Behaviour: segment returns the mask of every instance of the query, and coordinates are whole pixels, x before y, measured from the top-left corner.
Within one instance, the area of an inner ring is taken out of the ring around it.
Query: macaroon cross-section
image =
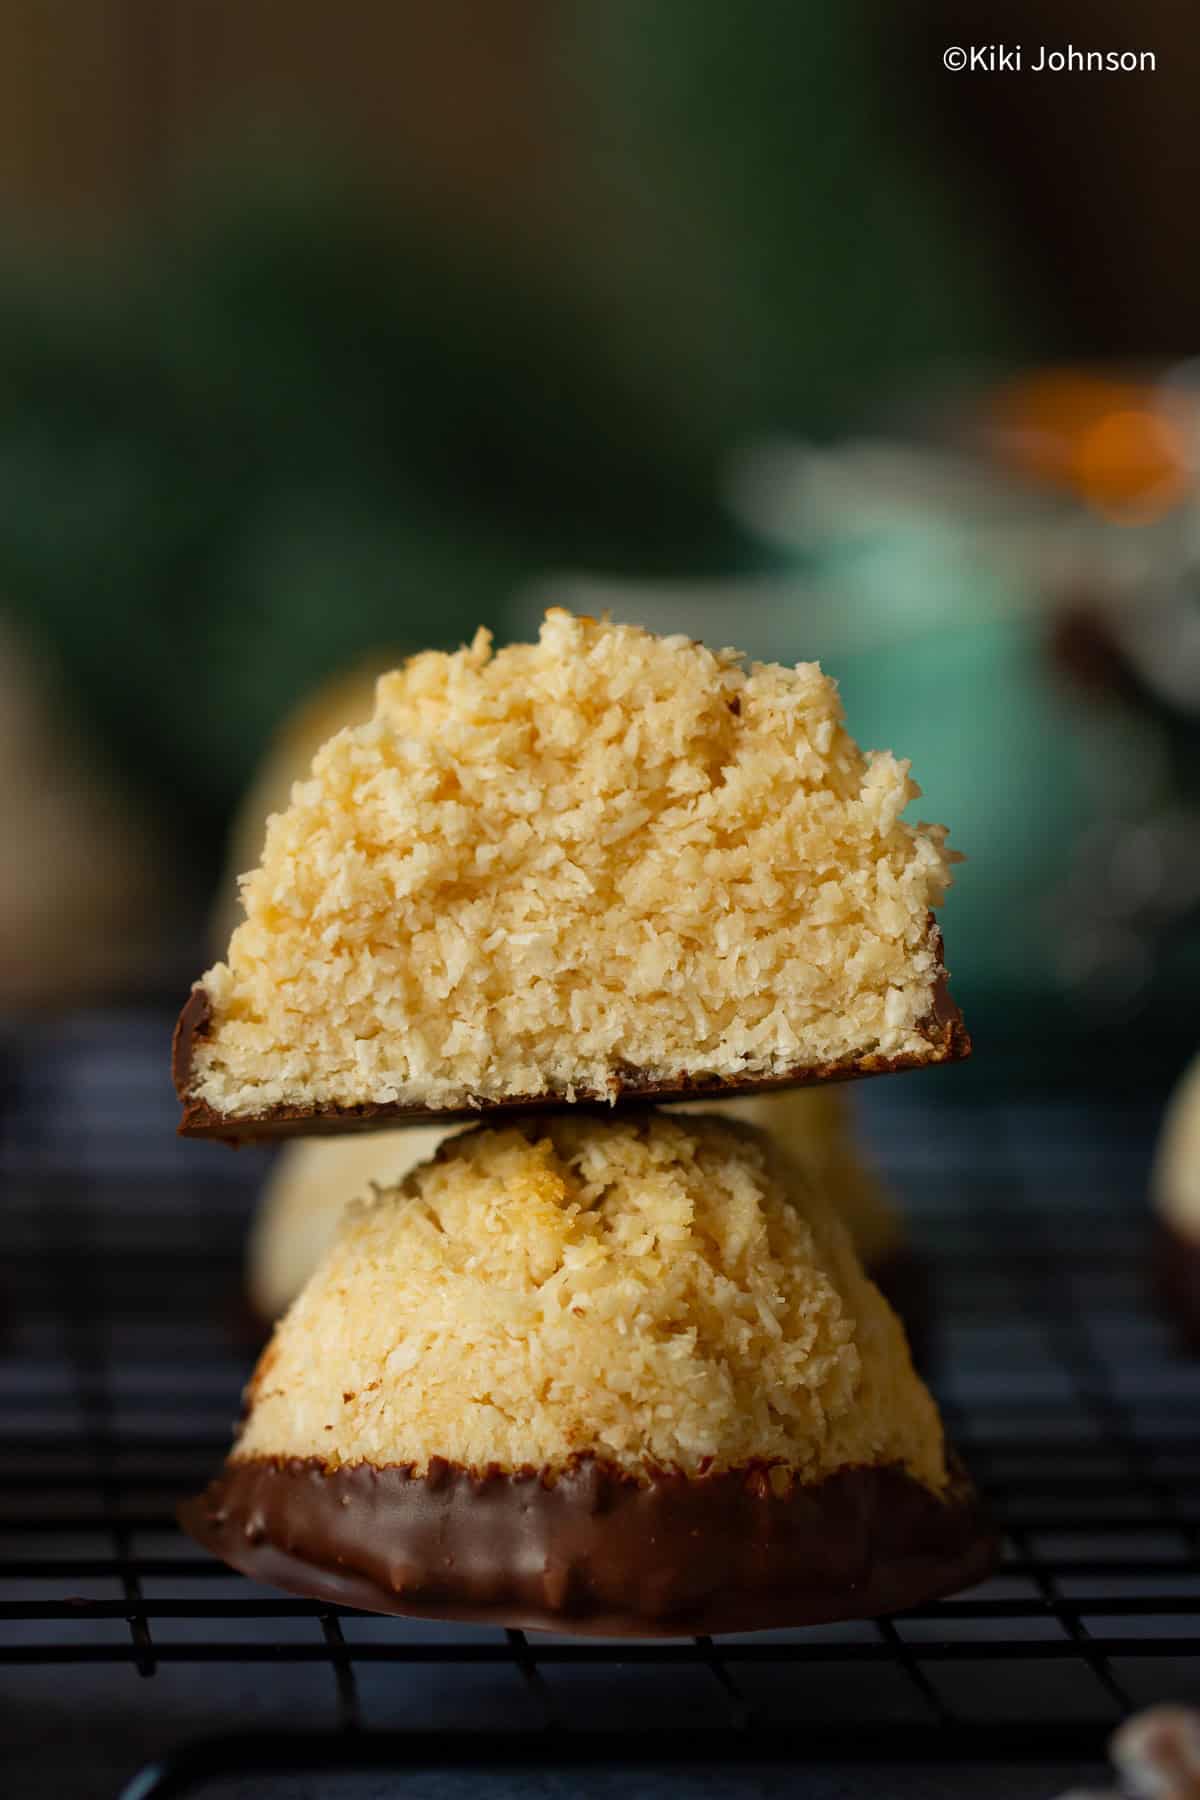
[[[176,1030],[175,1075],[186,1135],[241,1139],[349,1129],[505,1108],[724,1094],[856,1076],[959,1059],[971,1046],[945,985],[940,934],[933,918],[954,861],[941,826],[906,822],[903,811],[920,791],[891,752],[862,752],[845,730],[835,684],[815,665],[748,665],[738,653],[552,610],[536,643],[494,651],[485,630],[457,654],[424,653],[379,681],[374,717],[324,744],[286,810],[269,818],[261,864],[241,884],[245,915],[220,962],[195,985]]]

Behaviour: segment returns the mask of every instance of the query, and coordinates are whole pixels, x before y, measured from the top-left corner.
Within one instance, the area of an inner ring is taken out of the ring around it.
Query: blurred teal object
[[[1034,992],[1054,984],[1047,904],[1062,876],[1065,852],[1089,822],[1089,795],[1083,772],[1086,750],[1069,705],[1047,684],[1041,664],[1041,634],[1035,622],[1021,618],[978,620],[911,642],[840,657],[834,665],[851,727],[865,745],[893,748],[910,758],[923,795],[911,810],[918,816],[950,823],[952,845],[966,853],[942,912],[952,971],[957,985]]]
[[[1078,845],[1116,810],[1143,801],[1158,775],[1153,731],[1128,715],[1096,714],[1056,679],[1045,651],[1051,610],[1034,574],[1038,552],[1062,521],[1028,502],[998,501],[976,481],[961,482],[956,467],[917,450],[854,445],[816,453],[797,446],[746,460],[731,487],[739,514],[761,532],[779,560],[772,576],[743,582],[621,585],[584,576],[559,585],[567,604],[736,646],[761,660],[819,660],[838,681],[851,731],[863,748],[890,749],[909,759],[922,792],[910,815],[948,824],[951,845],[965,854],[942,914],[955,992],[993,1016],[1014,1015],[1063,986],[1064,926],[1056,904]],[[550,587],[529,595],[519,625],[528,630]]]
[[[1073,947],[1062,899],[1081,845],[1122,816],[1145,808],[1162,776],[1154,725],[1123,709],[1096,710],[1060,679],[1047,654],[1056,597],[1047,590],[1047,568],[1061,564],[1064,545],[1093,558],[1103,555],[1105,526],[1087,527],[1072,509],[1005,487],[959,459],[918,448],[863,444],[794,459],[743,458],[731,488],[743,511],[793,554],[808,584],[824,598],[802,654],[822,657],[839,681],[850,727],[863,745],[891,748],[909,758],[923,794],[913,812],[950,825],[952,845],[965,853],[942,914],[956,989],[1017,1015],[1030,998],[1065,993]],[[808,609],[799,595],[798,620]]]
[[[841,532],[810,544],[809,578],[834,593],[848,620],[838,644],[803,652],[824,657],[838,681],[851,730],[864,746],[890,748],[909,759],[922,792],[913,814],[950,825],[952,845],[966,854],[942,913],[956,983],[1036,992],[1054,984],[1053,951],[1048,939],[1047,904],[1063,874],[1064,856],[1091,818],[1086,763],[1105,747],[1089,742],[1076,704],[1051,678],[1044,656],[1046,617],[1016,570],[1005,568],[970,526],[915,503],[883,522],[868,521],[862,535],[843,523]]]

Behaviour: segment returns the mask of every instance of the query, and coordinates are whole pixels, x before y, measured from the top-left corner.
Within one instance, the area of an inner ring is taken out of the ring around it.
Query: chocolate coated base
[[[1156,1225],[1153,1253],[1153,1280],[1160,1302],[1170,1314],[1184,1344],[1190,1350],[1200,1354],[1200,1240],[1191,1237],[1161,1216]]]
[[[766,1466],[697,1477],[657,1472],[645,1484],[588,1456],[561,1471],[550,1486],[539,1471],[475,1473],[439,1460],[421,1477],[406,1466],[345,1465],[330,1471],[316,1458],[233,1461],[204,1494],[180,1507],[180,1522],[200,1543],[250,1577],[328,1602],[381,1612],[610,1636],[686,1636],[802,1625],[895,1612],[973,1584],[991,1572],[997,1549],[966,1476],[958,1474],[943,1501],[898,1467],[848,1469],[817,1484],[774,1494]]]
[[[935,989],[933,1009],[923,1028],[927,1051],[890,1057],[873,1054],[816,1065],[799,1065],[781,1074],[734,1079],[681,1077],[667,1082],[630,1067],[619,1076],[614,1094],[588,1094],[578,1089],[573,1101],[556,1091],[494,1099],[479,1097],[460,1107],[435,1108],[392,1102],[345,1106],[334,1103],[308,1106],[277,1105],[249,1115],[219,1113],[190,1092],[195,1047],[208,1036],[212,1021],[211,1003],[203,987],[195,985],[181,1012],[174,1032],[172,1062],[174,1085],[183,1110],[178,1134],[236,1144],[300,1136],[328,1135],[422,1123],[454,1121],[522,1111],[591,1110],[608,1115],[616,1105],[653,1104],[675,1100],[724,1099],[752,1093],[854,1079],[964,1059],[971,1054],[971,1041],[943,977]]]

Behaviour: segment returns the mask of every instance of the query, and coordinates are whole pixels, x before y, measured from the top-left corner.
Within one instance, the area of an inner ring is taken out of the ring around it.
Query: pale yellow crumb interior
[[[294,782],[309,775],[316,751],[339,731],[370,719],[374,711],[375,689],[379,674],[392,665],[392,660],[379,656],[345,670],[324,682],[290,712],[266,749],[239,804],[229,835],[226,859],[209,924],[209,940],[215,954],[222,955],[244,915],[239,886],[242,873],[250,868],[261,852],[267,818],[288,806]]]
[[[942,827],[905,824],[900,814],[918,790],[891,753],[862,753],[845,731],[835,686],[815,664],[744,666],[737,653],[550,611],[537,643],[492,651],[486,631],[457,655],[424,654],[378,682],[375,717],[327,742],[285,812],[270,817],[261,865],[242,884],[246,918],[205,981],[213,1029],[197,1046],[191,1092],[220,1113],[246,1116],[278,1106],[389,1103],[445,1107],[526,1095],[610,1096],[630,1069],[652,1081],[773,1074],[865,1056],[924,1056],[940,939],[928,916],[950,879]]]
[[[858,1263],[847,1234],[796,1167],[782,1159],[762,1132],[721,1119],[650,1113],[609,1118],[563,1115],[466,1132],[367,1207],[352,1208],[317,1273],[281,1323],[257,1370],[236,1457],[290,1456],[423,1467],[435,1456],[476,1468],[559,1468],[573,1455],[591,1453],[636,1472],[655,1465],[695,1474],[764,1459],[810,1483],[849,1465],[901,1464],[937,1492],[947,1481],[941,1425],[933,1402],[912,1368],[902,1327]]]

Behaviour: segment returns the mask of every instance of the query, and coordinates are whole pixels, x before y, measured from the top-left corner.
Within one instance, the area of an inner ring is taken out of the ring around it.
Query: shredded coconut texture
[[[342,1216],[351,1200],[369,1198],[373,1188],[394,1186],[417,1164],[432,1156],[445,1137],[463,1127],[434,1125],[294,1141],[280,1153],[265,1184],[247,1250],[247,1282],[252,1301],[262,1318],[274,1321],[298,1295],[336,1235]],[[771,1134],[780,1151],[800,1168],[845,1224],[868,1271],[904,1240],[903,1224],[876,1173],[865,1163],[855,1140],[852,1113],[841,1085],[797,1089],[708,1103],[691,1103],[672,1108],[672,1113],[710,1112],[758,1125]]]
[[[846,1226],[859,1256],[869,1270],[904,1241],[904,1224],[883,1182],[862,1153],[856,1138],[853,1113],[842,1085],[760,1093],[707,1104],[702,1109],[765,1129],[783,1156],[798,1165],[813,1186]],[[689,1112],[702,1104],[696,1102],[679,1109]]]
[[[636,1472],[658,1466],[695,1474],[765,1459],[791,1479],[810,1483],[846,1466],[901,1463],[935,1492],[947,1482],[941,1426],[934,1404],[912,1368],[902,1327],[858,1263],[845,1231],[795,1167],[779,1160],[765,1134],[721,1119],[649,1113],[638,1118],[545,1117],[500,1129],[477,1128],[444,1143],[437,1156],[365,1208],[352,1208],[324,1263],[277,1329],[248,1390],[250,1412],[235,1457],[293,1456],[425,1468],[434,1456],[474,1468],[553,1468],[589,1452]]]
[[[424,654],[379,680],[373,721],[341,732],[320,750],[286,811],[269,819],[262,865],[242,883],[246,919],[233,934],[227,960],[204,976],[214,1024],[196,1052],[190,1093],[221,1114],[248,1117],[276,1106],[392,1104],[442,1108],[523,1096],[610,1097],[631,1070],[651,1081],[774,1075],[865,1056],[929,1055],[926,1023],[938,970],[939,936],[928,915],[949,882],[943,827],[905,824],[900,814],[918,790],[891,753],[861,753],[844,729],[835,686],[815,664],[744,666],[736,652],[550,611],[537,643],[492,652],[486,631],[456,655]]]

